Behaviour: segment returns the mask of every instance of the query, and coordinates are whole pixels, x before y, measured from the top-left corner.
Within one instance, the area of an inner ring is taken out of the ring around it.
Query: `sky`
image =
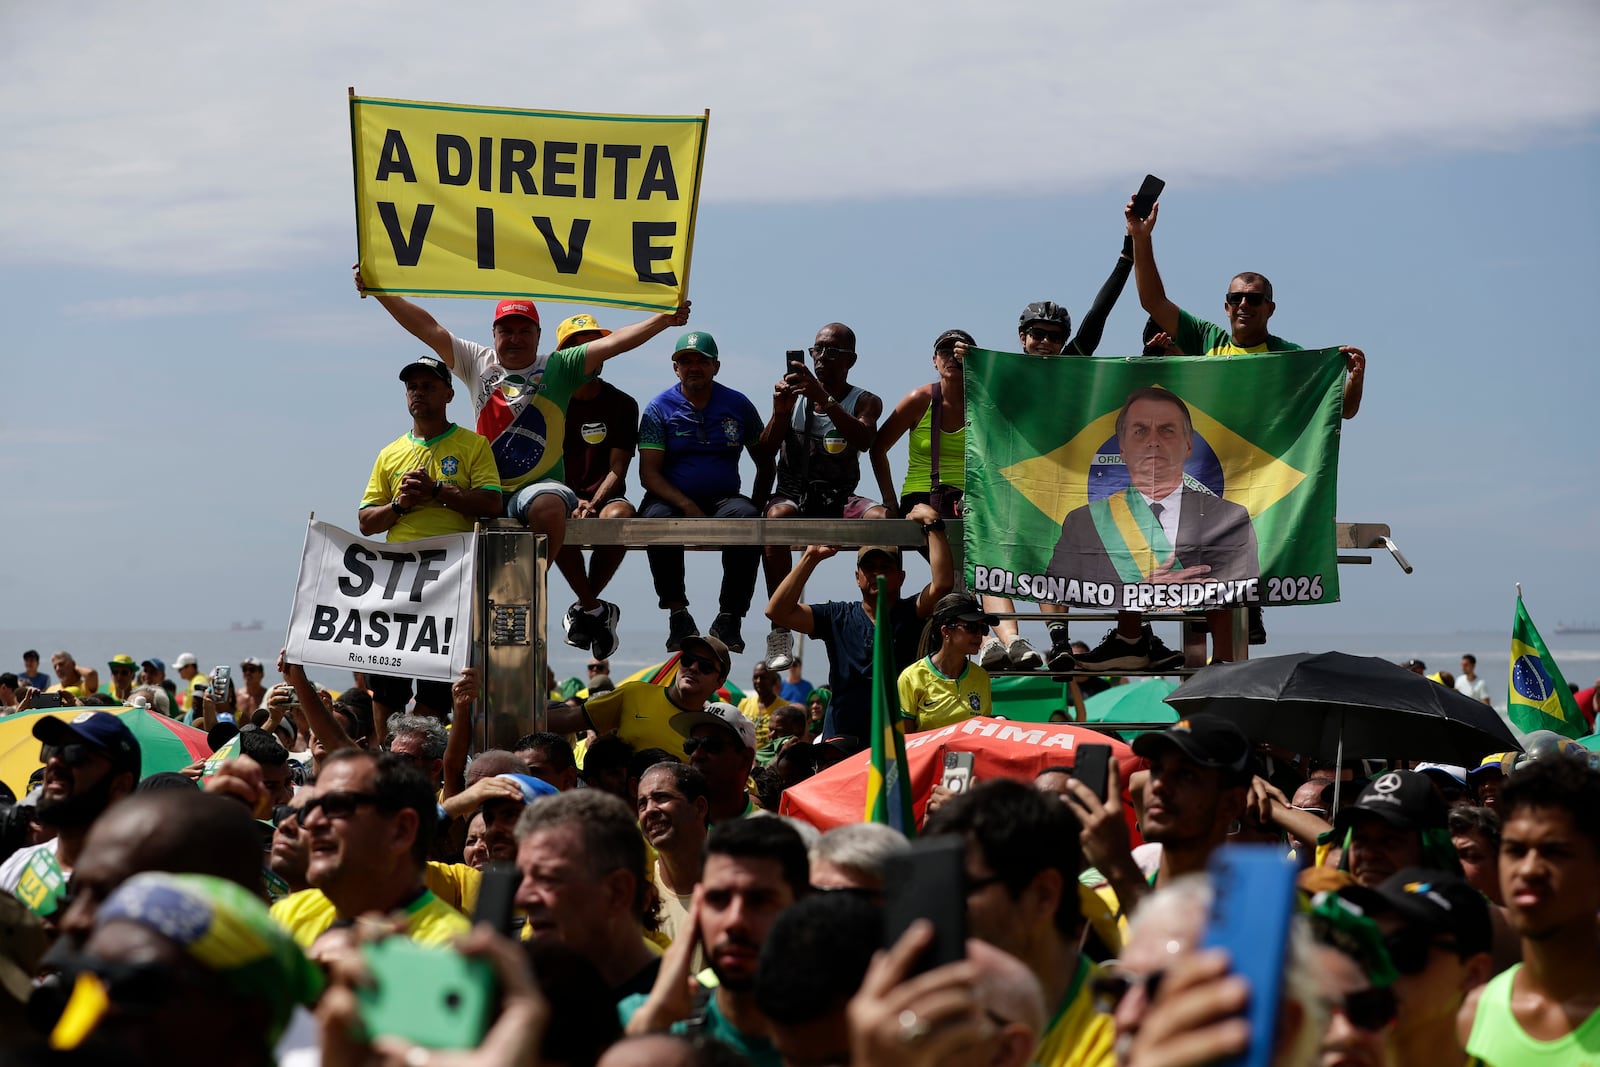
[[[1243,269],[1270,275],[1278,302],[1272,330],[1303,345],[1358,344],[1370,357],[1364,405],[1343,433],[1338,517],[1388,523],[1417,570],[1408,577],[1386,559],[1344,570],[1341,604],[1273,612],[1275,632],[1507,630],[1519,580],[1536,622],[1600,620],[1592,558],[1600,506],[1592,410],[1599,387],[1591,329],[1600,224],[1600,9],[1592,1],[1288,4],[1234,0],[1124,4],[920,3],[473,5],[468,12],[409,2],[286,3],[6,5],[0,16],[0,128],[6,163],[0,168],[1,472],[13,502],[2,531],[11,628],[224,628],[234,619],[285,625],[308,514],[351,528],[376,451],[409,426],[396,369],[422,351],[374,302],[356,299],[347,86],[363,95],[578,111],[711,115],[694,260],[692,326],[715,334],[724,357],[720,380],[766,406],[780,357],[835,319],[856,328],[861,358],[852,379],[893,402],[929,377],[932,337],[960,325],[989,347],[1014,348],[1016,314],[1028,301],[1053,298],[1081,316],[1121,247],[1122,205],[1147,171],[1168,181],[1154,243],[1169,296],[1219,322],[1228,277]],[[670,334],[609,364],[606,377],[643,401],[670,384]],[[664,629],[642,559],[629,559],[612,590],[629,627]],[[1131,283],[1110,319],[1100,355],[1133,353],[1144,318]],[[475,300],[424,303],[453,332],[487,342],[492,306]],[[712,557],[690,567],[704,626],[714,613]],[[847,566],[817,576],[812,599],[852,595]],[[460,389],[451,414],[471,425],[469,401]],[[639,316],[594,308],[607,326]],[[584,308],[549,306],[547,324]]]

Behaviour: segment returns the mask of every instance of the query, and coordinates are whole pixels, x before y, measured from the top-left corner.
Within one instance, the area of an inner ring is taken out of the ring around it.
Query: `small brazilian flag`
[[[885,580],[881,575],[877,580],[873,661],[871,757],[868,767],[863,821],[883,823],[909,837],[915,837],[915,823],[907,768],[903,717],[900,712],[898,696],[898,679],[893,660],[893,641],[889,623],[893,602],[886,589]]]
[[[1513,625],[1510,654],[1508,714],[1513,723],[1524,732],[1545,729],[1576,739],[1588,732],[1585,718],[1578,708],[1571,691],[1526,610],[1519,591]]]

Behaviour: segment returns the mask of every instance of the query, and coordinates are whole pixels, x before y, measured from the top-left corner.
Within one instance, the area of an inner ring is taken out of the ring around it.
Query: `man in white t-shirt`
[[[1488,685],[1475,674],[1476,658],[1473,654],[1462,654],[1460,663],[1461,671],[1455,681],[1455,690],[1487,705],[1492,705],[1492,698]]]

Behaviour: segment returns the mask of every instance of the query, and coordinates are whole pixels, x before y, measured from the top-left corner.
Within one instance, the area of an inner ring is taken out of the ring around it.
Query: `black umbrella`
[[[1325,759],[1378,758],[1426,760],[1472,767],[1490,753],[1522,749],[1509,728],[1491,707],[1380,658],[1326,652],[1301,653],[1209,666],[1198,671],[1165,699],[1181,714],[1212,713],[1231,720],[1255,743],[1272,743],[1296,752]]]

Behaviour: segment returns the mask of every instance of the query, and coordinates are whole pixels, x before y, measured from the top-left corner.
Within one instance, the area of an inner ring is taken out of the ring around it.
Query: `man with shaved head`
[[[72,876],[70,903],[60,922],[61,934],[79,945],[93,929],[96,911],[109,894],[134,874],[149,871],[208,874],[227,879],[262,897],[262,841],[258,827],[246,807],[227,797],[204,794],[192,788],[188,791],[162,790],[139,793],[108,810],[90,829]]]

